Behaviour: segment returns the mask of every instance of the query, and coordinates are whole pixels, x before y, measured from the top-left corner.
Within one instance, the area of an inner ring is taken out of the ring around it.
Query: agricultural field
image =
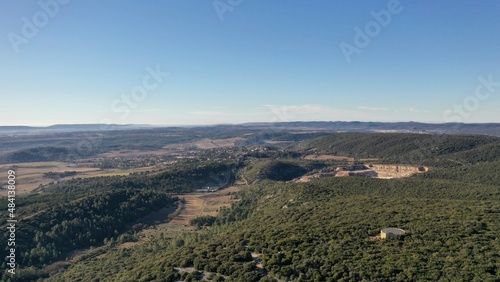
[[[17,194],[20,195],[26,194],[36,190],[41,186],[57,181],[74,178],[87,178],[105,176],[125,176],[134,173],[152,170],[157,167],[147,167],[132,169],[103,169],[92,167],[82,167],[67,163],[61,162],[31,162],[29,163],[20,163],[0,165],[0,173],[6,174],[7,171],[11,169],[15,169],[18,176],[17,179]],[[45,173],[56,172],[62,173],[68,171],[76,172],[76,175],[55,180],[44,176]],[[8,191],[2,189],[0,192],[0,196],[6,196]]]
[[[76,171],[80,175],[90,175],[99,173],[99,169],[95,168],[76,167],[73,165],[61,162],[37,162],[33,163],[21,163],[0,165],[0,173],[6,176],[6,172],[11,169],[15,169],[17,174],[17,194],[22,195],[28,193],[36,189],[41,185],[45,185],[55,180],[44,177],[44,173],[55,172]],[[0,190],[0,196],[6,196],[7,190]]]
[[[215,192],[207,193],[179,194],[175,196],[181,199],[175,211],[167,210],[160,210],[161,214],[154,214],[154,220],[147,218],[139,222],[153,226],[143,231],[146,239],[159,233],[163,233],[168,237],[174,237],[186,231],[194,231],[195,227],[190,224],[193,219],[204,216],[217,216],[222,207],[230,208],[231,204],[238,200],[233,196],[243,188],[240,186],[232,186]]]

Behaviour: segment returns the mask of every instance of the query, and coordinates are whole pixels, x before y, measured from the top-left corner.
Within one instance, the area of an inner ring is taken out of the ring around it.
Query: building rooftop
[[[405,233],[405,231],[401,229],[397,228],[383,228],[381,231],[385,233],[391,233],[395,235],[404,235]]]

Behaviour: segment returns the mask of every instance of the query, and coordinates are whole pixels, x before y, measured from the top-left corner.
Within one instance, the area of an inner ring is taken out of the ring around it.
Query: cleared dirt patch
[[[121,157],[125,158],[130,157],[151,156],[157,156],[166,155],[170,152],[166,150],[139,151],[141,150],[122,150],[120,151],[114,151],[101,154],[100,154],[95,157],[100,158],[98,157],[105,158],[110,158]]]
[[[183,232],[189,231],[193,231],[194,227],[190,225],[190,221],[195,218],[201,216],[216,216],[218,213],[221,207],[230,207],[231,203],[237,201],[232,195],[227,195],[241,190],[242,186],[232,186],[215,192],[209,193],[183,194],[175,196],[181,199],[184,199],[184,203],[180,202],[176,210],[172,213],[163,215],[163,222],[161,216],[155,217],[155,222],[153,224],[153,228],[143,230],[144,238],[149,238],[154,234],[158,232],[163,232],[166,237],[173,237]],[[148,223],[141,219],[139,223]]]
[[[325,155],[308,155],[304,157],[304,159],[313,160],[336,160],[347,161],[351,162],[355,161],[355,159],[351,157],[345,156]],[[369,161],[374,161],[379,160],[376,158],[367,158],[363,159],[360,159],[360,161],[368,162]]]
[[[167,145],[168,146],[163,147],[168,150],[179,150],[200,149],[209,149],[227,147],[231,147],[235,146],[236,142],[243,141],[247,138],[239,137],[233,137],[235,138],[219,139],[210,139],[206,138],[198,141],[183,143]]]
[[[179,213],[170,223],[174,225],[183,225],[190,229],[192,228],[189,225],[190,220],[201,215],[201,212],[205,202],[201,197],[205,194],[189,194],[187,195],[178,195],[179,198],[184,199],[185,203],[183,204],[181,209]]]
[[[170,223],[177,224],[189,225],[190,220],[200,216],[216,216],[221,207],[229,207],[234,200],[232,195],[227,195],[230,193],[240,191],[241,188],[237,186],[233,186],[211,193],[203,193],[179,195],[176,196],[186,201],[183,208],[180,212]]]
[[[325,155],[324,155],[308,155],[304,157],[304,159],[313,160],[341,160],[350,161],[354,161],[354,158],[346,156]]]
[[[231,147],[235,146],[235,143],[241,141],[245,140],[245,138],[239,137],[234,137],[236,138],[220,139],[204,139],[194,143],[197,148],[202,149],[208,149],[224,147]]]

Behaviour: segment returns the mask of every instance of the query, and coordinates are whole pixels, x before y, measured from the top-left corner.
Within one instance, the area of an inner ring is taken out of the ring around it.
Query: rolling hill
[[[500,244],[497,237],[500,232],[500,142],[498,137],[479,135],[440,135],[405,133],[336,133],[318,137],[317,133],[301,135],[294,146],[259,151],[253,147],[245,153],[223,149],[226,154],[234,153],[238,158],[227,162],[185,160],[163,170],[126,176],[100,177],[62,181],[41,188],[42,193],[16,198],[22,222],[19,251],[22,256],[22,269],[14,279],[19,281],[162,281],[351,281],[497,281],[500,276]],[[221,207],[216,217],[198,218],[198,230],[187,229],[173,235],[151,227],[145,240],[138,232],[124,232],[133,221],[165,206],[182,203],[171,194],[190,193],[210,185],[236,185],[238,179],[240,193],[225,195],[234,199],[230,207]],[[394,179],[377,179],[365,177],[323,177],[302,184],[289,181],[302,175],[343,164],[341,160],[306,160],[301,157],[311,154],[328,154],[377,159],[380,163],[403,163],[432,166],[429,171],[406,178]],[[383,227],[397,227],[407,231],[402,238],[382,240],[378,235]],[[80,248],[92,248],[89,255],[79,259],[71,258],[71,253]],[[125,244],[131,240],[142,240],[140,244]],[[7,199],[1,199],[1,205],[7,205]],[[297,137],[284,135],[283,140]],[[13,279],[5,274],[2,279]]]

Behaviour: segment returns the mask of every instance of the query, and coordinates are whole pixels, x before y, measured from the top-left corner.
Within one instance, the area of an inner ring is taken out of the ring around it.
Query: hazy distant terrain
[[[109,151],[122,149],[143,150],[159,149],[167,145],[191,142],[200,140],[204,138],[221,139],[241,136],[246,133],[260,133],[244,137],[245,141],[239,142],[248,145],[261,145],[270,141],[298,141],[329,133],[346,131],[351,132],[384,132],[446,134],[476,134],[496,136],[500,136],[500,124],[461,124],[457,123],[441,124],[430,124],[409,122],[393,123],[369,122],[288,122],[286,123],[252,123],[236,125],[223,125],[191,127],[165,127],[155,128],[145,125],[105,125],[99,124],[77,125],[57,125],[46,127],[7,126],[0,127],[0,161],[9,162],[21,161],[60,160],[65,156],[70,158],[88,156]],[[1,156],[8,152],[14,152],[20,149],[30,149],[40,147],[51,147],[52,153],[47,152],[23,151],[9,159]],[[309,134],[295,134],[304,131]]]
[[[348,122],[338,121],[320,122],[284,122],[262,123],[249,123],[237,125],[225,125],[209,126],[210,127],[232,129],[241,128],[252,129],[250,128],[269,129],[295,129],[299,128],[323,130],[372,132],[383,131],[416,132],[439,133],[454,133],[471,134],[500,135],[500,123],[451,123],[437,124],[413,122],[360,122],[356,121]],[[105,132],[109,131],[118,130],[144,129],[158,127],[151,125],[140,125],[131,124],[127,125],[105,124],[73,124],[75,125],[68,124],[64,125],[56,125],[44,127],[16,126],[0,126],[0,134],[30,134],[55,133],[85,131],[101,131]],[[183,128],[201,128],[206,126],[186,126]]]

